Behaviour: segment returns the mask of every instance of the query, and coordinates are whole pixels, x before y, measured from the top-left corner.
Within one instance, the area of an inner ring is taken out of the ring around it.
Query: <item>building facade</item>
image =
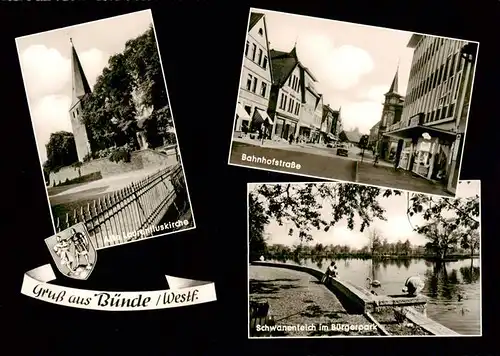
[[[84,107],[86,98],[91,94],[91,90],[75,48],[71,39],[71,61],[72,83],[72,99],[69,111],[70,119],[75,142],[78,159],[81,162],[92,154],[92,150],[89,138],[89,133],[87,128],[82,121],[83,105]]]
[[[300,113],[299,136],[303,139],[310,142],[317,142],[320,135],[321,122],[322,118],[322,95],[317,92],[314,85],[316,83],[316,79],[310,71],[307,68],[303,67],[301,73],[302,75],[304,86],[303,107]]]
[[[270,96],[268,113],[274,122],[273,135],[275,137],[288,140],[292,135],[295,139],[298,135],[300,114],[304,97],[303,72],[304,68],[298,59],[295,46],[290,53],[273,50],[271,51],[273,78],[273,83]]]
[[[384,94],[385,98],[383,105],[382,115],[378,127],[378,136],[375,149],[378,153],[380,158],[388,161],[392,161],[396,158],[398,142],[398,139],[384,135],[389,127],[401,121],[404,102],[403,96],[398,93],[398,80],[399,68],[394,77],[388,92]]]
[[[236,113],[235,131],[242,131],[254,129],[265,123],[272,126],[272,122],[267,114],[272,83],[272,75],[270,59],[269,46],[265,16],[264,14],[251,12],[250,20],[245,48],[243,66],[241,75],[240,88]]]
[[[368,143],[370,147],[375,148],[379,139],[379,129],[380,121],[370,128],[369,139]]]
[[[338,141],[338,134],[341,132],[337,132],[340,122],[340,115],[339,111],[333,109],[328,105],[324,105],[322,108],[323,113],[323,117],[321,129],[322,132],[326,132],[325,137],[325,141]]]
[[[386,135],[398,140],[398,147],[401,151],[397,164],[401,168],[409,170],[427,179],[442,181],[450,192],[455,192],[458,179],[458,161],[460,163],[466,123],[468,114],[468,104],[471,94],[477,48],[476,44],[458,40],[414,34],[407,45],[414,51],[405,101],[401,121],[388,126]]]

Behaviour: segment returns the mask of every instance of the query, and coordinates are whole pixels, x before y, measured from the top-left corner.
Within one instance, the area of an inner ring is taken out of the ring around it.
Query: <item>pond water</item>
[[[357,259],[336,259],[339,278],[347,281],[361,288],[369,289],[368,277],[381,283],[380,287],[371,287],[380,295],[401,294],[406,279],[413,275],[418,275],[426,282],[422,293],[430,298],[427,307],[427,313],[428,317],[463,335],[481,335],[480,259],[467,259],[445,263],[440,265],[423,259],[390,259],[377,261]],[[325,270],[332,260],[323,258],[315,258],[298,261],[288,260],[275,261],[306,266]]]

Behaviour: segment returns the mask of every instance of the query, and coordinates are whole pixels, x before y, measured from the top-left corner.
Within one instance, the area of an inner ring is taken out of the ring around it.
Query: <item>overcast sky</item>
[[[41,161],[46,161],[45,144],[48,143],[51,133],[62,130],[72,132],[69,114],[72,92],[70,55],[71,51],[70,37],[72,39],[87,78],[92,88],[97,78],[106,66],[110,56],[122,52],[127,41],[144,33],[152,23],[152,17],[150,9],[142,11],[78,25],[18,38],[16,40],[21,67]]]
[[[345,129],[349,130],[358,127],[361,132],[368,134],[371,127],[380,120],[384,98],[383,94],[387,92],[394,77],[399,62],[399,94],[405,95],[411,64],[413,50],[406,47],[412,33],[401,31],[302,16],[256,9],[251,11],[265,13],[269,41],[272,49],[289,52],[297,40],[297,53],[300,61],[312,71],[318,81],[317,89],[324,94],[324,105],[329,104],[335,109],[342,108],[342,116]]]
[[[359,230],[360,225],[357,217],[355,227],[352,231],[347,228],[347,221],[344,219],[340,221],[327,232],[319,230],[312,229],[313,239],[312,244],[321,243],[325,245],[331,244],[336,245],[346,245],[356,248],[361,248],[369,243],[369,234],[372,229],[376,229],[380,234],[390,242],[394,243],[400,240],[403,242],[408,238],[413,245],[424,245],[427,241],[423,235],[420,235],[413,231],[412,226],[421,224],[423,220],[415,218],[409,219],[406,213],[407,209],[407,193],[403,192],[402,196],[395,196],[387,198],[379,198],[379,202],[386,212],[387,221],[375,220],[362,234]],[[273,219],[266,229],[265,233],[268,234],[268,244],[281,244],[292,246],[300,242],[296,233],[293,237],[288,235],[288,229],[295,227],[291,224],[286,224],[279,226]],[[480,195],[480,181],[459,181],[457,192],[457,197],[472,197],[476,195]],[[322,212],[324,217],[330,220],[331,214],[331,208],[325,205]],[[255,184],[249,184],[249,191],[255,188]]]

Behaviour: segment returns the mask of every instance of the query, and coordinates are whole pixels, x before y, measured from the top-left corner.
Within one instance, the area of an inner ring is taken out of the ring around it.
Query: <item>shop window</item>
[[[443,108],[441,112],[441,119],[447,118],[446,117],[447,112],[447,108],[446,106],[444,107]]]

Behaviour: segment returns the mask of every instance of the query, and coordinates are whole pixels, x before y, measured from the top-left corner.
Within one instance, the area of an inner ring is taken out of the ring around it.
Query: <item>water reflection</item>
[[[336,258],[339,277],[348,281],[361,288],[367,288],[367,278],[380,281],[381,286],[376,288],[378,295],[400,294],[405,281],[409,276],[419,275],[426,281],[423,293],[429,297],[428,316],[461,334],[470,335],[480,335],[480,264],[479,259],[467,259],[443,263],[438,263],[422,259],[405,258],[401,259],[360,259]],[[284,257],[273,260],[317,268],[323,270],[329,265],[332,259],[319,256],[307,259],[295,257],[291,259]]]

